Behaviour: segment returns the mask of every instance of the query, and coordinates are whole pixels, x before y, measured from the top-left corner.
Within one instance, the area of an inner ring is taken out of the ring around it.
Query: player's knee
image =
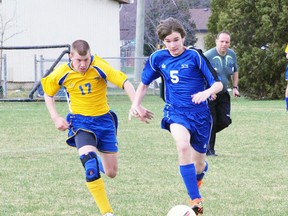
[[[105,171],[105,175],[109,177],[110,178],[115,178],[117,174],[117,169],[118,171],[117,167],[112,167],[114,168],[107,169],[107,171]]]
[[[183,144],[178,143],[180,144],[175,144],[177,145],[177,149],[178,153],[180,156],[183,155],[187,155],[185,154],[190,153],[190,147],[191,149],[190,144],[189,142],[184,143],[186,144],[181,143]]]
[[[90,182],[96,180],[100,178],[100,173],[98,165],[97,156],[95,152],[90,152],[88,153],[80,156],[80,159],[83,165],[85,170],[86,180],[88,182]]]
[[[115,178],[117,174],[117,172],[110,172],[112,171],[104,173],[110,178]]]

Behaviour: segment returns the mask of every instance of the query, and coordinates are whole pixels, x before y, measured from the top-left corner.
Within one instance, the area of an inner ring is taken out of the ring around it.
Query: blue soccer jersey
[[[216,72],[208,67],[208,64],[203,55],[198,51],[194,49],[186,49],[180,56],[172,56],[167,49],[162,50],[158,50],[151,55],[145,65],[142,75],[142,80],[143,84],[148,85],[155,79],[162,76],[163,80],[163,86],[165,90],[164,95],[166,103],[176,108],[197,111],[208,109],[206,101],[200,104],[195,104],[192,100],[191,94],[192,95],[204,90],[212,85],[215,81],[219,81]]]

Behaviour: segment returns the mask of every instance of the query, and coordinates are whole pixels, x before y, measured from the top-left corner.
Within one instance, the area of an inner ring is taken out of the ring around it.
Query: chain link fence
[[[58,58],[49,58],[49,55],[46,56],[38,52],[37,54],[30,55],[30,59],[28,58],[23,62],[15,60],[13,54],[11,55],[3,54],[1,60],[1,70],[0,100],[14,101],[37,100],[43,100],[43,92],[39,81],[44,76],[50,73],[58,65],[69,61],[68,56],[69,50],[64,50]],[[141,57],[137,58],[131,57],[103,57],[111,66],[127,74],[129,81],[133,84],[135,88],[138,86],[141,74],[142,71],[135,71],[135,65],[139,64],[144,67],[147,57]],[[125,94],[125,92],[109,83],[108,84],[108,95],[117,94]],[[156,81],[151,84],[148,94],[159,95],[159,83]],[[62,88],[56,95],[57,99],[62,99],[66,100],[66,96],[65,92]],[[20,69],[16,70],[12,67],[14,64],[24,64]],[[28,69],[24,66],[27,61],[33,62]]]

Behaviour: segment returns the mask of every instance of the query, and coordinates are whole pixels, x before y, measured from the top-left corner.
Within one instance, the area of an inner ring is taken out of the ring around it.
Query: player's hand
[[[52,118],[53,122],[54,122],[55,126],[58,130],[64,131],[69,128],[69,124],[64,118],[60,116],[55,116],[57,117]]]
[[[194,104],[199,104],[207,100],[208,96],[209,98],[210,96],[209,92],[205,90],[206,91],[199,92],[191,96],[192,98],[192,102],[196,103]]]
[[[129,111],[129,120],[133,119],[131,118],[133,117],[138,118],[142,121],[146,123],[150,123],[148,122],[153,119],[154,115],[154,113],[147,109],[141,106],[136,106],[138,107],[132,107]]]
[[[216,100],[217,96],[217,95],[213,93],[210,97],[210,98],[212,101]]]
[[[144,108],[142,109],[145,110],[145,114],[144,114],[142,119],[140,116],[140,120],[145,122],[146,123],[150,123],[148,122],[154,118],[154,113],[149,110],[148,110]]]
[[[139,118],[139,114],[135,108],[131,108],[129,111],[129,118],[128,116],[129,120],[129,121],[133,118],[131,117]]]

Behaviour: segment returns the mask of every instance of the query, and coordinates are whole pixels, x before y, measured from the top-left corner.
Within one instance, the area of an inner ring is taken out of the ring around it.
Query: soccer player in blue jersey
[[[287,82],[287,85],[285,93],[286,106],[286,110],[288,113],[288,65],[287,63],[286,69],[285,78]],[[285,53],[287,61],[288,61],[288,43],[286,46]]]
[[[211,128],[212,122],[207,100],[211,95],[221,91],[222,85],[212,67],[209,69],[209,63],[201,53],[194,49],[187,49],[184,44],[186,32],[181,23],[177,19],[171,18],[161,21],[157,28],[157,33],[160,40],[162,40],[166,48],[155,52],[150,56],[144,68],[142,75],[142,80],[137,89],[133,104],[130,110],[130,116],[140,117],[142,121],[150,120],[145,117],[145,111],[142,110],[141,105],[150,83],[159,77],[163,77],[164,98],[165,102],[164,111],[164,116],[162,120],[161,127],[169,131],[174,139],[176,144],[180,172],[189,196],[189,202],[192,208],[197,215],[203,213],[202,198],[199,191],[200,186],[203,178],[208,169],[208,164],[205,159]]]
[[[113,210],[110,205],[106,192],[103,180],[99,172],[105,173],[108,177],[113,178],[116,176],[118,168],[118,142],[116,136],[118,123],[116,114],[110,110],[107,100],[107,81],[111,82],[126,92],[132,102],[135,94],[135,90],[132,84],[127,80],[127,76],[120,71],[114,69],[103,59],[95,55],[91,55],[89,44],[83,40],[77,40],[71,45],[70,62],[61,65],[46,77],[42,78],[41,82],[43,87],[45,102],[51,117],[57,129],[64,131],[69,129],[67,143],[69,145],[77,148],[80,160],[85,170],[86,182],[87,187],[92,195],[102,215],[109,216],[113,216]],[[65,120],[57,113],[55,103],[54,96],[62,86],[65,88],[69,104],[70,112]],[[149,119],[149,114],[144,118]],[[145,108],[140,108],[145,112]]]
[[[231,41],[230,33],[226,31],[223,31],[217,34],[216,41],[216,47],[213,48],[205,52],[204,54],[210,62],[212,66],[216,71],[221,80],[223,86],[223,90],[217,94],[217,98],[214,100],[209,100],[209,106],[213,120],[213,126],[207,153],[208,156],[217,156],[217,153],[215,151],[216,133],[220,132],[225,128],[229,126],[232,122],[230,115],[231,108],[230,99],[230,95],[228,91],[228,85],[232,77],[233,88],[232,93],[234,97],[239,97],[238,84],[238,67],[236,55],[234,51],[230,47],[230,39]]]

